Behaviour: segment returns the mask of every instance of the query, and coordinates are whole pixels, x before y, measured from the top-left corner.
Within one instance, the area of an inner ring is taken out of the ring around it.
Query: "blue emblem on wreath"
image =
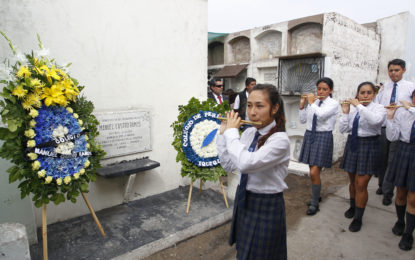
[[[220,163],[217,150],[216,139],[217,133],[220,127],[220,120],[218,119],[219,115],[215,112],[211,111],[200,111],[200,112],[190,117],[185,123],[183,127],[182,138],[182,144],[183,150],[188,161],[199,167],[217,167]]]
[[[37,145],[32,149],[38,156],[37,160],[40,162],[40,169],[46,171],[46,177],[50,176],[54,179],[63,179],[68,176],[72,176],[77,173],[83,173],[86,161],[91,154],[87,149],[87,141],[78,120],[65,107],[57,106],[43,106],[38,111],[39,114],[36,118],[36,124],[34,128],[36,135],[34,139]]]

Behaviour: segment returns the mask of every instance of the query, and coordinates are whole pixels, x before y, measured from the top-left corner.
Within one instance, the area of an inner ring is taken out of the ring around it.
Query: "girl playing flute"
[[[350,207],[344,214],[346,218],[354,218],[349,227],[350,232],[357,232],[361,229],[362,223],[362,219],[368,198],[367,186],[372,175],[377,175],[380,170],[380,141],[381,127],[386,118],[386,110],[382,105],[371,102],[375,95],[375,85],[370,82],[363,82],[357,87],[357,99],[351,99],[349,104],[343,102],[341,106],[343,114],[340,119],[339,126],[340,133],[349,133],[340,166],[343,169],[348,173],[350,182],[349,186],[350,202]]]
[[[248,98],[248,115],[250,120],[256,122],[262,122],[262,126],[256,125],[247,129],[239,136],[239,128],[241,124],[241,119],[236,112],[232,111],[226,114],[227,121],[222,121],[220,132],[217,139],[219,157],[223,168],[228,172],[238,169],[241,174],[235,197],[231,231],[229,242],[231,246],[236,241],[237,259],[287,259],[285,207],[283,193],[287,186],[284,180],[288,173],[288,166],[290,155],[290,142],[285,130],[285,119],[283,102],[275,86],[268,84],[258,84],[253,89]]]
[[[396,150],[392,159],[387,177],[389,181],[397,187],[397,191],[395,199],[395,204],[398,220],[392,229],[394,234],[402,237],[399,243],[399,248],[407,251],[412,249],[413,241],[413,233],[415,226],[415,109],[408,101],[399,100],[406,108],[387,108],[386,135],[389,141],[398,141]],[[415,90],[412,93],[412,103],[415,104]],[[405,223],[405,210],[406,212],[406,226]]]
[[[302,96],[299,109],[299,118],[301,123],[307,123],[306,129],[300,154],[299,161],[308,164],[310,169],[310,174],[312,185],[312,197],[307,211],[307,215],[314,215],[319,209],[319,202],[321,199],[321,185],[320,172],[323,167],[330,168],[332,164],[333,144],[333,137],[332,132],[334,128],[338,111],[339,103],[331,98],[333,87],[333,81],[329,78],[325,77],[318,80],[316,84],[317,86],[317,95],[321,97],[316,100],[314,94],[308,94],[306,98]],[[308,105],[304,106],[307,99]]]

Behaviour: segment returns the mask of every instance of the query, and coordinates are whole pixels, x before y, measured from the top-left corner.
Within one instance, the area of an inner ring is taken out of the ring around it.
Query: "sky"
[[[208,32],[215,32],[230,33],[281,22],[313,15],[330,12],[337,12],[359,23],[366,23],[373,22],[379,19],[400,13],[401,12],[408,11],[415,17],[415,0],[314,0],[208,0]]]

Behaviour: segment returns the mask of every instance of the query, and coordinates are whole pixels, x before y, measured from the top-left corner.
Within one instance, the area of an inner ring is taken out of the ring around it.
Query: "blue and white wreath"
[[[213,167],[218,166],[220,162],[217,149],[216,140],[217,133],[220,127],[220,120],[218,119],[219,115],[215,112],[211,111],[200,111],[200,112],[190,117],[185,123],[183,127],[182,138],[182,146],[187,160],[199,167]]]

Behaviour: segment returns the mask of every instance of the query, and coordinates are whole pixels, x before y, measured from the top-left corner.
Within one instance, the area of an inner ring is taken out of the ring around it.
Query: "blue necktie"
[[[395,103],[396,97],[396,91],[397,83],[394,83],[392,92],[390,100],[390,104]]]
[[[357,151],[358,145],[358,128],[360,116],[358,112],[357,112],[353,122],[352,132],[351,139],[351,150],[353,151]]]
[[[315,139],[315,135],[317,123],[317,116],[314,112],[312,124],[312,128],[310,140],[310,143],[314,143]],[[320,107],[323,101],[320,100],[318,106]]]
[[[412,125],[412,127],[410,137],[410,142],[411,144],[415,143],[415,120]]]
[[[246,193],[246,188],[248,180],[248,174],[242,173],[240,183],[238,189],[238,193],[237,201],[238,207],[242,207],[245,205]],[[258,131],[255,134],[254,138],[248,150],[250,152],[254,152],[260,135]]]

